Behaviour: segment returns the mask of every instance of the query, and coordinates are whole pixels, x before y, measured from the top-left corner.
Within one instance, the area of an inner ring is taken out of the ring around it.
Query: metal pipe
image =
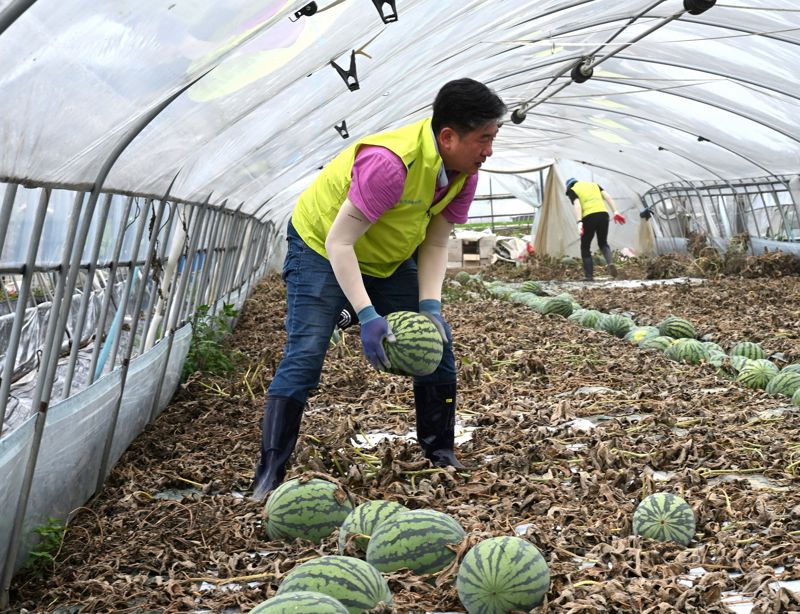
[[[133,201],[133,196],[127,198],[123,214],[120,219],[119,228],[116,237],[111,267],[109,272],[108,281],[104,294],[95,332],[95,341],[90,364],[88,384],[95,382],[95,372],[99,358],[100,351],[104,344],[105,323],[116,284],[116,279],[121,251]]]
[[[81,345],[83,330],[90,300],[94,293],[92,284],[96,270],[96,263],[99,255],[112,200],[112,196],[108,194],[105,199],[98,219],[92,248],[89,258],[89,266],[86,276],[86,282],[84,287],[78,316],[73,333],[71,350],[69,360],[65,374],[62,395],[63,400],[70,396],[74,371]]]
[[[121,296],[120,303],[117,308],[117,314],[124,320],[132,289],[138,268],[138,259],[145,227],[148,217],[147,213],[151,205],[152,201],[147,201],[142,209],[138,213],[139,221],[132,247],[132,257],[128,267],[126,284]],[[111,371],[115,368],[116,358],[122,337],[121,329],[113,339],[108,362]],[[132,320],[130,334],[131,340],[135,333],[137,322]],[[143,278],[141,283],[145,283]]]
[[[172,312],[168,312],[167,325],[168,334],[166,355],[157,386],[150,412],[150,420],[153,421],[156,416],[159,405],[166,373],[168,367],[177,327],[179,309],[173,309]],[[189,274],[187,264],[193,261],[199,239],[199,232],[193,234],[190,240],[185,259],[184,274],[180,276],[180,280],[177,289],[177,293],[176,304],[180,304],[188,286]],[[211,195],[210,193],[205,203],[198,213],[198,225],[202,223]]]
[[[0,210],[0,257],[2,257],[6,237],[11,215],[12,213],[18,186],[14,183],[6,184],[6,187],[1,209]]]
[[[135,335],[144,297],[145,283],[156,255],[155,245],[159,235],[162,217],[169,193],[175,180],[173,180],[164,198],[160,201],[151,230],[146,260],[142,268],[142,282],[137,292],[132,315],[132,325],[129,339],[120,369],[120,392],[116,400],[111,414],[98,474],[95,491],[99,492],[102,487],[109,465],[111,451],[120,409],[126,386],[127,377],[135,340]]]
[[[151,262],[151,267],[155,271],[157,267],[157,274],[154,274],[152,280],[152,291],[149,298],[147,310],[147,314],[141,336],[139,354],[143,354],[148,349],[147,342],[148,332],[151,326],[153,320],[156,302],[160,298],[161,286],[164,271],[163,264],[166,258],[166,254],[167,248],[170,242],[174,221],[177,217],[177,205],[172,204],[168,218],[164,228],[163,240],[154,247],[153,262]],[[158,228],[157,234],[161,235],[161,228]]]
[[[8,398],[16,362],[16,358],[20,344],[21,332],[26,320],[27,302],[32,283],[33,273],[33,266],[35,262],[51,192],[47,189],[42,189],[38,206],[36,210],[27,253],[22,285],[18,293],[14,319],[6,350],[5,362],[3,366],[2,381],[0,381],[0,435],[3,428]]]

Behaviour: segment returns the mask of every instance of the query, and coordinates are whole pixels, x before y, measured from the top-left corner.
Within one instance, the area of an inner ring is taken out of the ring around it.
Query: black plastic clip
[[[526,112],[521,109],[515,109],[512,113],[510,118],[513,124],[520,124],[525,121],[526,117]]]
[[[683,0],[684,9],[691,15],[698,15],[703,13],[714,6],[717,0]]]
[[[386,24],[398,21],[398,18],[395,0],[372,0],[382,20]],[[391,12],[384,13],[384,5],[388,4]]]
[[[355,51],[351,51],[350,64],[348,71],[343,70],[335,61],[331,60],[330,64],[335,68],[347,85],[350,91],[357,91],[360,87],[357,76],[355,58]]]
[[[334,127],[343,139],[349,138],[349,133],[346,124],[346,120],[342,120],[341,125],[334,125]]]
[[[572,67],[570,75],[573,81],[577,83],[583,83],[590,79],[593,75],[593,68],[589,66],[592,59],[591,57],[583,57]]]
[[[294,19],[291,17],[288,18],[293,22],[297,21],[304,16],[311,16],[316,13],[318,8],[316,2],[312,1],[307,4],[299,10],[294,13]]]

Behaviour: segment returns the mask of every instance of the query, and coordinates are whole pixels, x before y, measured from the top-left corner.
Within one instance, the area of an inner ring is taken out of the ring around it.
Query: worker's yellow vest
[[[601,193],[601,190],[598,184],[589,182],[579,181],[570,187],[577,195],[580,201],[582,219],[593,213],[602,212],[607,212],[606,205]]]
[[[431,218],[441,212],[463,188],[467,175],[462,173],[451,184],[445,197],[433,206],[438,172],[443,162],[437,150],[429,118],[398,129],[365,137],[343,151],[328,164],[313,183],[301,194],[292,216],[292,223],[299,235],[314,251],[327,258],[325,241],[331,226],[348,194],[356,152],[361,145],[377,145],[387,148],[401,158],[407,169],[407,176],[400,201],[380,217],[354,245],[361,273],[382,278],[389,277],[402,263],[409,258],[423,241]]]

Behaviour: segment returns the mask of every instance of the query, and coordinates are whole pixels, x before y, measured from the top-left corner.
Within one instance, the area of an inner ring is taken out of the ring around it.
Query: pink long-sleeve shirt
[[[382,214],[393,207],[400,201],[407,173],[406,168],[400,157],[385,147],[368,145],[361,147],[357,153],[352,169],[352,180],[348,195],[349,200],[366,216],[371,223],[375,223]],[[475,195],[478,175],[468,176],[461,191],[447,206],[442,213],[449,222],[461,224],[467,222],[469,208]],[[458,175],[458,171],[449,171],[437,183],[433,203],[439,202],[447,192],[449,185]]]

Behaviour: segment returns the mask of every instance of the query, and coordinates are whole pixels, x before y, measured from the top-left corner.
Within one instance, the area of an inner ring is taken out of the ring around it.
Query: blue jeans
[[[324,360],[337,319],[347,301],[336,279],[329,261],[306,245],[289,222],[287,234],[288,248],[282,274],[287,290],[287,314],[285,326],[288,336],[283,356],[268,391],[269,396],[291,397],[302,404],[306,401],[309,391],[318,385]],[[383,316],[395,311],[418,311],[418,280],[416,263],[410,257],[388,279],[362,275],[365,287],[377,312]],[[450,330],[447,326],[448,341],[445,345],[441,363],[435,372],[427,376],[414,378],[415,383],[424,384],[455,383],[456,369]]]

